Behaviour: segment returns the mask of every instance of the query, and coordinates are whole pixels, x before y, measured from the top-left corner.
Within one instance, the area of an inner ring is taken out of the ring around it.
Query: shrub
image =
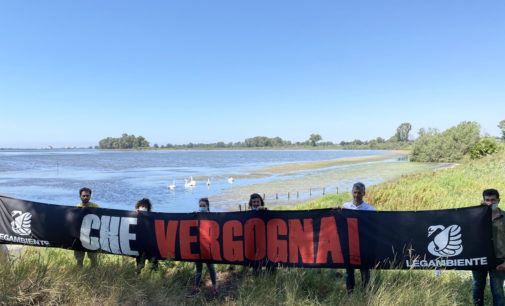
[[[498,144],[491,138],[486,138],[478,142],[471,148],[469,152],[471,160],[472,159],[479,159],[487,155],[490,155],[498,151]]]
[[[447,130],[441,133],[437,133],[432,135],[426,135],[417,139],[414,143],[410,160],[417,162],[453,162],[461,160],[466,153],[478,142],[480,133],[480,126],[475,122],[463,122],[458,125]]]

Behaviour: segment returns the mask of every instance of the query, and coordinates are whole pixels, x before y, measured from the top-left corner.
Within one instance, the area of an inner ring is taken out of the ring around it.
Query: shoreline
[[[236,211],[247,202],[250,194],[257,193],[263,196],[267,206],[273,207],[278,206],[291,207],[320,197],[326,194],[347,192],[354,181],[362,181],[368,186],[374,185],[388,181],[402,175],[427,170],[434,170],[440,168],[445,168],[453,164],[423,163],[415,163],[407,162],[400,158],[406,154],[397,154],[355,157],[295,164],[278,165],[249,171],[254,175],[260,175],[273,178],[268,181],[234,187],[224,190],[220,194],[209,197],[216,207],[228,211]]]
[[[363,151],[367,150],[372,151],[383,151],[397,153],[410,152],[410,149],[386,149],[365,147],[361,148],[347,148],[338,144],[333,146],[289,146],[267,147],[247,147],[207,148],[203,147],[189,148],[156,148],[152,147],[140,148],[125,148],[109,149],[77,147],[67,148],[64,147],[58,148],[0,148],[0,151],[61,151],[84,150],[109,151],[186,151],[222,151],[260,150],[331,150],[354,151]]]

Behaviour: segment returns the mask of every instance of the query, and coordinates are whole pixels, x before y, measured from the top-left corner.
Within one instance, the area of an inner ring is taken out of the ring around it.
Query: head
[[[202,198],[200,199],[199,200],[199,207],[201,212],[205,212],[205,211],[209,212],[210,210],[210,203],[208,199],[209,198]]]
[[[90,200],[92,192],[90,188],[84,187],[80,189],[79,192],[80,197],[83,204],[87,204]]]
[[[152,205],[149,199],[145,198],[143,198],[137,202],[135,206],[135,210],[138,212],[139,211],[145,211],[150,212],[152,209]]]
[[[359,182],[358,182],[354,184],[352,190],[353,201],[354,203],[359,205],[360,204],[363,202],[363,198],[365,194],[365,186],[363,183]]]
[[[249,202],[249,208],[252,209],[256,209],[261,206],[264,206],[264,202],[262,198],[259,194],[255,193],[253,194],[251,194]]]
[[[483,202],[485,205],[492,206],[494,210],[498,208],[499,201],[500,203],[499,192],[495,189],[487,189],[483,191]]]

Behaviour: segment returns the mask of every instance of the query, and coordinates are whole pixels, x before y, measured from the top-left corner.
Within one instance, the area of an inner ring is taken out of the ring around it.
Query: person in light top
[[[195,275],[194,286],[190,292],[185,297],[192,298],[197,297],[200,293],[200,288],[199,288],[201,280],[203,268],[203,262],[195,262],[196,270]],[[216,273],[214,264],[210,263],[206,263],[210,276],[212,284],[211,294],[212,298],[216,298],[218,295],[216,284]],[[208,198],[201,198],[199,201],[199,211],[194,213],[206,213],[210,212],[210,203]]]
[[[362,182],[358,182],[353,185],[352,192],[353,200],[349,202],[343,204],[342,208],[345,209],[360,210],[371,211],[375,211],[374,207],[364,201],[363,198],[365,196],[366,190],[365,186]],[[355,285],[355,280],[354,269],[350,268],[346,268],[346,272],[345,276],[347,293],[349,294],[353,292]],[[369,282],[370,276],[370,269],[360,269],[362,283],[362,287],[366,288]],[[335,209],[339,209],[338,205]]]
[[[365,195],[365,186],[362,182],[358,182],[353,185],[352,193],[353,199],[353,200],[349,202],[343,204],[343,208],[345,209],[364,210],[375,211],[375,208],[369,204],[364,201],[363,198]]]

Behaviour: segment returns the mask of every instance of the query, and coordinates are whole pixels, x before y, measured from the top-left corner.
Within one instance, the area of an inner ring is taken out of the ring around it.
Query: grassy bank
[[[0,304],[12,305],[41,304],[116,305],[178,305],[188,303],[192,304],[265,305],[310,305],[329,304],[354,305],[413,305],[418,304],[449,305],[469,303],[470,295],[468,280],[455,272],[445,272],[442,277],[437,277],[430,271],[375,271],[372,276],[370,290],[366,292],[358,291],[348,297],[345,293],[345,284],[342,276],[337,279],[335,269],[281,269],[274,275],[263,273],[253,277],[244,267],[235,267],[232,271],[225,265],[218,266],[218,287],[221,295],[215,300],[210,299],[208,274],[205,279],[206,287],[199,298],[186,299],[185,294],[192,286],[194,267],[193,263],[163,262],[157,272],[145,270],[137,277],[134,262],[130,258],[105,255],[101,257],[99,268],[76,268],[71,251],[56,249],[40,249],[30,248],[13,263],[0,268]]]
[[[88,305],[103,304],[107,305],[122,304],[130,305],[198,304],[314,305],[325,304],[358,305],[471,305],[471,277],[467,274],[444,271],[441,277],[435,276],[432,271],[373,271],[369,292],[358,291],[347,297],[343,277],[335,277],[336,269],[280,269],[274,276],[267,273],[252,277],[247,269],[218,264],[218,288],[221,294],[217,300],[208,299],[208,291],[204,290],[201,297],[187,301],[185,295],[193,283],[194,264],[168,261],[162,263],[158,272],[145,270],[138,276],[135,272],[134,260],[126,257],[102,255],[99,269],[86,268],[80,269],[75,266],[72,252],[64,250],[27,248],[24,254],[9,264],[0,264],[0,304],[73,304]],[[505,192],[505,154],[500,153],[482,160],[467,163],[454,168],[406,175],[388,182],[367,189],[366,200],[380,210],[417,210],[461,207],[479,204],[482,189],[493,187]],[[297,209],[332,207],[351,199],[348,193],[330,195],[298,205]],[[208,289],[210,280],[206,274],[205,281]],[[486,299],[490,302],[490,294],[487,288]]]

